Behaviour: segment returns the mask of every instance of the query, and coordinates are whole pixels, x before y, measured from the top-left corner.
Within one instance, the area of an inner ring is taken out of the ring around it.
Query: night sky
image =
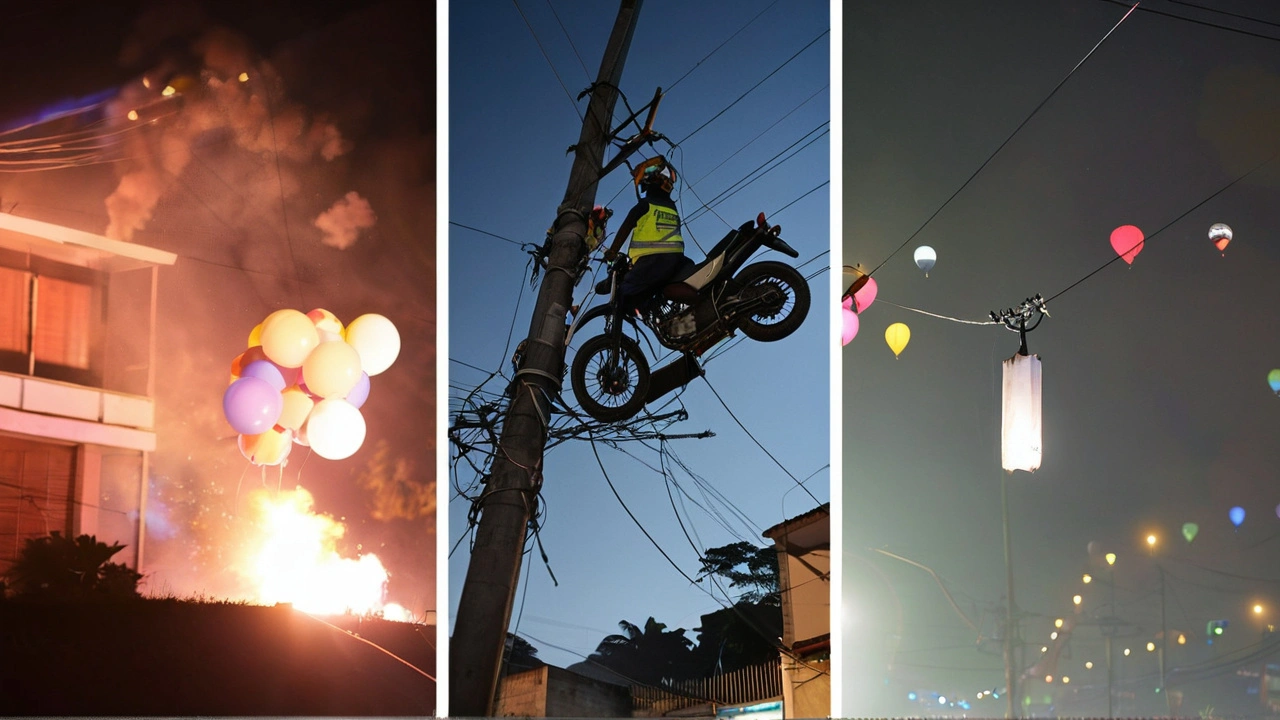
[[[125,132],[100,152],[102,163],[40,172],[0,172],[0,201],[4,210],[178,253],[176,265],[160,269],[157,382],[157,451],[153,454],[145,565],[147,591],[164,595],[237,597],[243,589],[231,567],[243,529],[246,491],[267,484],[288,489],[299,483],[315,495],[317,511],[346,521],[343,554],[378,553],[391,574],[387,597],[417,613],[435,609],[435,232],[434,227],[435,23],[432,5],[407,2],[49,2],[7,10],[0,42],[0,129],[6,130],[105,98],[104,104],[78,117],[119,124],[129,108],[164,114],[144,132]],[[310,457],[298,446],[284,471],[249,467],[220,406],[232,359],[244,350],[249,331],[274,309],[327,307],[346,323],[364,313],[383,313],[396,325],[403,343],[398,360],[374,379],[364,413],[368,429],[362,450],[342,462]],[[140,82],[144,76],[169,80],[184,89],[176,101],[160,102]]]
[[[1280,11],[1264,2],[1204,2],[1203,6],[1258,18],[1251,21],[1173,1],[1143,3],[930,223],[925,222],[978,170],[1129,8],[1103,1],[863,2],[844,8],[844,262],[876,270],[880,298],[861,315],[861,332],[843,352],[844,714],[907,714],[930,711],[906,700],[909,691],[967,698],[1005,684],[996,633],[1005,592],[1000,495],[1000,363],[1019,349],[1016,333],[917,314],[896,304],[972,322],[1041,293],[1051,314],[1027,341],[1043,361],[1043,462],[1038,472],[1008,478],[1015,589],[1029,659],[1037,660],[1057,617],[1072,615],[1072,595],[1082,593],[1081,622],[1059,660],[1055,685],[1028,683],[1031,700],[1073,714],[1107,713],[1102,637],[1093,619],[1110,614],[1105,553],[1115,552],[1115,613],[1127,623],[1116,641],[1118,690],[1136,692],[1116,713],[1163,713],[1163,701],[1153,693],[1158,662],[1144,647],[1160,628],[1159,566],[1165,569],[1167,627],[1186,634],[1188,643],[1169,650],[1170,687],[1177,689],[1177,668],[1214,668],[1229,651],[1258,645],[1263,624],[1280,619],[1280,489],[1276,482],[1280,401],[1267,386],[1267,371],[1280,366],[1276,322],[1280,163],[1271,162],[1175,222],[1180,216],[1280,151],[1280,42],[1157,13],[1166,13],[1276,38]],[[1208,706],[1258,712],[1229,666],[1215,680],[1185,685],[1183,713],[1193,715]],[[1130,268],[1119,260],[1075,287],[1071,285],[1112,259],[1111,230],[1137,224],[1149,238]],[[896,361],[883,335],[893,321],[910,325],[911,342]],[[873,550],[883,549],[933,569],[975,627],[967,625],[928,572]],[[1229,223],[1236,235],[1223,254],[1210,245],[1206,231],[1215,222]],[[911,261],[918,245],[934,246],[939,260],[927,278]],[[1221,617],[1232,624],[1216,645],[1206,646],[1205,623]],[[974,713],[1003,714],[1003,700],[987,700]],[[1248,512],[1237,530],[1227,516],[1235,504]],[[1188,544],[1180,529],[1197,522],[1200,533]],[[1146,549],[1147,533],[1159,536],[1153,558]]]

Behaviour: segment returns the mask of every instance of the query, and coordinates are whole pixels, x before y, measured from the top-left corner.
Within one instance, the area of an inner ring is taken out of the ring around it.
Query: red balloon
[[[1116,228],[1111,234],[1110,241],[1114,251],[1128,264],[1132,264],[1133,260],[1141,251],[1143,247],[1144,235],[1138,227],[1131,225],[1125,225]]]

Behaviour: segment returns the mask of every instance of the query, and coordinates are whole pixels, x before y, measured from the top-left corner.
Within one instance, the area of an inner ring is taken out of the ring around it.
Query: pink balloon
[[[842,345],[848,345],[857,334],[859,327],[859,322],[858,317],[851,309],[845,308],[842,311],[843,322]]]
[[[842,309],[852,310],[854,300],[852,295],[842,298]]]
[[[1130,265],[1143,248],[1144,235],[1138,227],[1131,225],[1125,225],[1116,228],[1111,234],[1110,241],[1114,251]]]
[[[861,313],[872,304],[877,295],[878,290],[876,282],[873,278],[868,278],[866,284],[853,295],[856,312]]]

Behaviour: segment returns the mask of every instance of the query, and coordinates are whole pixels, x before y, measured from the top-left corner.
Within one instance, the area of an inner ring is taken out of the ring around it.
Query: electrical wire
[[[1167,0],[1171,3],[1194,8],[1205,11],[1228,16],[1249,21],[1280,28],[1280,23],[1265,20],[1255,17],[1214,8],[1189,2],[1185,0]]]
[[[1031,112],[1017,125],[1013,131],[979,166],[924,222],[918,229],[867,274],[872,275],[882,267],[899,252],[908,245],[969,185],[996,156],[1049,101],[1067,81],[1094,53],[1129,16],[1137,6],[1136,2],[1129,10],[1067,74],[1054,87],[1045,98],[1033,108]]]
[[[1143,12],[1213,28],[1233,33],[1271,41],[1280,41],[1280,38],[1250,31],[1192,18],[1147,7],[1139,8]],[[1126,6],[1129,4],[1121,0],[1100,0],[1109,4]],[[1262,21],[1250,18],[1252,20],[1269,24]]]
[[[576,46],[573,41],[572,36],[568,31],[554,7],[551,0],[546,0],[546,4],[551,11],[583,70],[588,82],[591,80],[591,74]]]
[[[789,58],[742,94],[674,145],[681,145],[717,119],[787,65],[830,32],[829,28],[823,31]]]
[[[1137,247],[1143,246],[1147,240],[1155,237],[1180,221],[1188,215],[1198,209],[1238,183],[1267,165],[1280,156],[1280,146],[1270,156],[1244,174],[1234,179],[1145,238],[1132,247],[1130,251]],[[1057,293],[1049,297],[1046,303],[1058,298],[1123,257],[1128,251],[1124,253],[1119,253],[1099,267]]]
[[[518,0],[512,0],[513,4],[517,10],[525,24],[556,79],[564,92],[580,121],[583,121],[583,116],[577,105],[577,102],[573,95],[568,89],[529,20],[521,8],[519,4]]]
[[[711,57],[751,25],[766,12],[779,2],[775,0],[759,12],[705,56],[699,60],[675,81],[668,86],[664,94],[668,94],[686,78]]]
[[[529,243],[522,243],[507,237],[478,228],[473,226],[450,220],[448,224],[470,230],[491,237],[495,238],[520,247],[525,247]]]
[[[822,505],[821,501],[782,464],[764,445],[760,443],[732,411],[704,375],[703,380],[730,416],[755,444],[798,486],[817,504]]]

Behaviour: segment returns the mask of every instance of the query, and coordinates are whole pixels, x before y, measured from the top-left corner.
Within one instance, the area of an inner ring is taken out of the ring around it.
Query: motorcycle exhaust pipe
[[[649,388],[645,398],[645,404],[649,404],[665,395],[686,385],[694,379],[703,376],[704,372],[694,355],[683,354],[665,366],[651,373],[650,378]]]

